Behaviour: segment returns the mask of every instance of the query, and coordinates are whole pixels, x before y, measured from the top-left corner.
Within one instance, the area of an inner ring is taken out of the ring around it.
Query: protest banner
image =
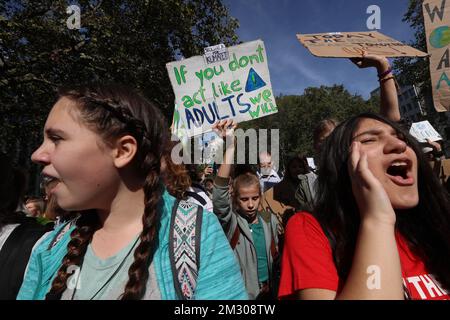
[[[450,111],[450,55],[449,51],[450,45],[450,0],[427,0],[422,3],[428,53],[430,54],[430,72],[432,84],[433,98],[435,109],[439,112]]]
[[[206,49],[205,56],[197,56],[182,60],[168,63],[166,65],[174,92],[180,121],[185,125],[187,135],[191,137],[211,131],[212,126],[219,120],[230,119],[241,122],[250,120],[273,114],[278,111],[272,89],[268,67],[266,52],[263,41],[258,40],[227,48],[219,46],[212,51]]]
[[[370,54],[380,55],[388,57],[406,57],[410,56],[417,57],[422,57],[427,56],[427,53],[422,52],[403,43],[375,31],[368,32],[339,32],[308,34],[297,34],[298,39],[314,56],[321,57],[343,57],[350,58],[361,57],[363,50]]]
[[[423,143],[426,142],[426,139],[430,139],[431,141],[435,141],[442,140],[442,139],[441,135],[437,132],[429,122],[430,121],[424,120],[426,121],[417,122],[412,124],[410,130],[410,134],[415,137],[418,141]]]

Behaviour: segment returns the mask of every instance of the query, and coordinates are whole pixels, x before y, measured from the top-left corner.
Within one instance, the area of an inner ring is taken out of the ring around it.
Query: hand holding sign
[[[381,69],[385,68],[387,70],[389,67],[389,62],[387,58],[383,56],[372,54],[368,54],[368,52],[364,50],[361,58],[350,58],[351,61],[360,68],[376,67],[377,69]]]
[[[220,138],[224,139],[228,139],[234,137],[234,131],[237,127],[237,123],[234,121],[230,119],[226,120],[224,120],[220,121],[213,125],[213,127],[212,127],[214,131]]]
[[[214,170],[213,167],[209,166],[207,166],[204,170],[204,175],[205,177],[210,175],[213,174]]]
[[[440,152],[442,151],[442,147],[441,146],[439,143],[428,138],[426,138],[426,142],[432,147],[435,152]]]

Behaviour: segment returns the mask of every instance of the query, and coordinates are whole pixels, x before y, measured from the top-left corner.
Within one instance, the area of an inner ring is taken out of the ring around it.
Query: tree
[[[314,154],[313,147],[313,131],[318,122],[326,118],[335,118],[338,120],[342,120],[365,111],[377,112],[379,109],[379,98],[374,97],[366,101],[359,95],[353,95],[346,90],[343,85],[334,85],[330,87],[322,86],[318,88],[312,87],[306,88],[302,95],[298,95],[280,96],[276,98],[278,113],[251,121],[243,123],[240,127],[244,129],[248,128],[275,129],[279,129],[280,143],[280,157],[281,161],[285,160],[288,154],[295,152],[304,153],[311,156]],[[268,134],[270,140],[270,134]]]
[[[416,84],[419,88],[419,99],[425,102],[427,115],[422,120],[428,120],[444,139],[444,149],[448,154],[449,145],[448,140],[450,137],[450,118],[447,112],[436,112],[433,105],[432,94],[432,89],[429,65],[429,57],[425,58],[402,58],[394,60],[394,67],[399,77],[400,82],[406,84]],[[427,52],[426,34],[425,29],[422,4],[424,0],[410,0],[408,9],[404,16],[403,21],[408,22],[415,31],[415,38],[408,44],[422,51]]]
[[[165,63],[184,57],[201,54],[205,46],[223,43],[228,46],[237,43],[238,39],[235,31],[238,26],[238,21],[230,16],[226,7],[218,0],[112,0],[104,1],[81,0],[78,4],[81,14],[81,29],[68,29],[67,20],[72,17],[67,13],[68,1],[60,0],[26,1],[8,0],[0,2],[0,117],[3,121],[0,133],[0,151],[11,153],[17,163],[25,166],[29,165],[29,156],[41,139],[41,133],[47,113],[55,100],[56,89],[60,86],[82,84],[90,82],[115,82],[127,84],[138,89],[159,106],[167,117],[171,119],[174,98]]]
[[[418,85],[423,96],[431,95],[431,83],[429,65],[429,58],[399,58],[394,61],[394,68],[397,72],[401,83]],[[408,22],[413,30],[415,30],[415,39],[410,42],[409,45],[423,52],[427,52],[426,38],[422,6],[422,0],[410,0],[407,12],[405,14],[402,21]]]

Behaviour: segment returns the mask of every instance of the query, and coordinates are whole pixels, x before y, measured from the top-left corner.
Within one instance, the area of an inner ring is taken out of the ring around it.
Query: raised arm
[[[237,127],[236,123],[232,120],[222,120],[213,127],[217,134],[224,140],[225,146],[225,151],[223,159],[223,163],[220,166],[218,170],[217,176],[228,179],[230,176],[234,158],[235,146],[235,140],[234,131]]]
[[[235,149],[234,138],[234,129],[236,128],[236,124],[231,120],[224,120],[215,124],[213,128],[220,137],[224,139],[225,147],[225,153],[223,157],[223,162],[220,166],[214,182],[213,195],[213,210],[220,222],[228,238],[230,238],[237,222],[232,212],[230,195],[229,190],[229,182]]]
[[[400,121],[401,116],[400,114],[398,100],[398,95],[395,78],[393,76],[391,67],[387,58],[383,56],[373,55],[368,55],[364,51],[362,58],[355,58],[350,60],[360,68],[376,67],[380,84],[380,114],[385,117],[395,122]]]

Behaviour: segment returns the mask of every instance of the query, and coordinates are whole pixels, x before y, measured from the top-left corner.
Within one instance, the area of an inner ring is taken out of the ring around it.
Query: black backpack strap
[[[169,257],[171,265],[174,283],[175,291],[179,299],[185,300],[189,300],[193,299],[197,283],[198,272],[200,267],[200,253],[201,231],[203,209],[202,207],[183,200],[177,200],[173,206],[169,234]]]
[[[23,223],[15,228],[5,242],[0,252],[0,300],[15,300],[21,286],[26,268],[33,248],[36,243],[46,232],[51,231],[46,227],[41,225],[28,223]]]
[[[233,250],[234,250],[238,242],[240,234],[240,230],[238,225],[236,225],[236,227],[232,237],[230,241],[230,245]]]
[[[205,199],[198,194],[194,192],[190,191],[187,191],[185,192],[186,196],[191,197],[198,201],[202,206],[205,206],[207,203]]]

